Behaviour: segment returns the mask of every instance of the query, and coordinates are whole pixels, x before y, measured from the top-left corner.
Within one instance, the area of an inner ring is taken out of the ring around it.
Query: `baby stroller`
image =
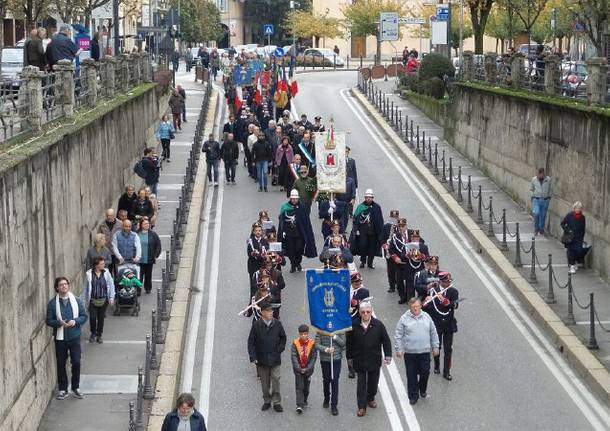
[[[123,310],[130,310],[132,316],[139,316],[140,306],[138,296],[138,289],[141,289],[141,283],[137,275],[137,271],[134,270],[132,264],[126,264],[119,267],[117,271],[118,275],[115,283],[116,295],[114,315],[119,316]]]

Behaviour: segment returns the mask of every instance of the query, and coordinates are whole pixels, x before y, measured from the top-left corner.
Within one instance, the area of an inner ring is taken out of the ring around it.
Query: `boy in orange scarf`
[[[299,335],[293,342],[291,346],[291,356],[293,368],[295,375],[296,399],[296,410],[298,414],[302,413],[304,408],[308,406],[307,401],[309,393],[310,382],[317,356],[317,352],[314,348],[314,340],[309,337],[309,327],[305,324],[301,324],[298,329]]]

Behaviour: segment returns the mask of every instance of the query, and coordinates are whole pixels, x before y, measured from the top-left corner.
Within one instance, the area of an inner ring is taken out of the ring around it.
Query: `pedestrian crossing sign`
[[[273,24],[264,24],[264,35],[273,35],[274,33],[274,28]]]

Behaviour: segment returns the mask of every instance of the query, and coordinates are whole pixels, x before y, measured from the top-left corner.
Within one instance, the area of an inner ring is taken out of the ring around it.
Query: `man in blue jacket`
[[[52,328],[55,341],[58,381],[58,400],[65,400],[68,396],[68,380],[66,370],[66,363],[69,354],[71,365],[71,390],[76,398],[82,399],[84,395],[79,391],[81,348],[80,342],[81,328],[87,320],[87,314],[83,302],[71,292],[68,279],[64,277],[55,278],[54,287],[57,295],[49,301],[47,308],[46,324]]]
[[[178,396],[176,403],[176,408],[167,414],[162,425],[161,431],[177,431],[181,430],[200,431],[207,431],[203,415],[194,407],[195,403],[194,397],[189,393],[183,393]]]

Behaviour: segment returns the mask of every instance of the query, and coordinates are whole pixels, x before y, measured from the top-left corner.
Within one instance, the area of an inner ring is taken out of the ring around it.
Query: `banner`
[[[321,333],[329,335],[350,330],[352,322],[349,312],[350,290],[350,277],[348,269],[342,269],[338,271],[329,269],[323,270],[309,269],[306,273],[308,299],[311,325],[317,329]]]
[[[346,155],[345,151],[346,147],[345,137],[345,133],[341,132],[336,133],[331,125],[327,132],[314,132],[316,160],[316,173],[318,189],[320,192],[335,193],[344,193],[346,182]]]

